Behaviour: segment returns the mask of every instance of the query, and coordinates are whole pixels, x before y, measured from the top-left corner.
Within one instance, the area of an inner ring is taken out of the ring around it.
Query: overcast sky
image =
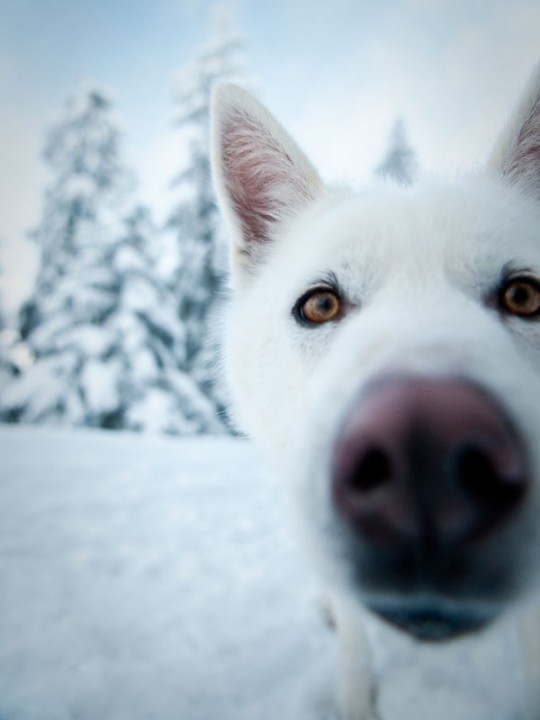
[[[260,96],[298,140],[327,179],[365,183],[384,149],[388,134],[397,114],[403,116],[423,174],[450,173],[482,161],[533,65],[540,60],[540,1],[534,0],[272,0],[230,0],[224,4],[235,27],[246,39],[246,69],[255,82]],[[39,222],[41,196],[47,177],[40,158],[45,130],[79,83],[88,78],[110,89],[126,129],[126,157],[140,178],[139,196],[153,205],[159,218],[171,203],[169,181],[178,169],[179,142],[171,130],[174,80],[177,70],[194,56],[209,34],[212,1],[204,0],[0,0],[0,237],[2,241],[3,293],[11,308],[30,290],[35,251],[24,235]]]

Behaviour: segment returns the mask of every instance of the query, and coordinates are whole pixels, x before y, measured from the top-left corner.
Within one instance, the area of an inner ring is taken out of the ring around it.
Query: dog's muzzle
[[[458,379],[390,376],[373,383],[350,406],[335,443],[331,477],[333,503],[356,548],[356,581],[375,597],[393,597],[392,610],[375,600],[371,607],[383,617],[412,634],[425,639],[443,639],[467,632],[490,620],[492,614],[467,612],[467,603],[502,597],[508,588],[513,565],[505,555],[505,534],[527,495],[529,484],[528,463],[520,437],[507,415],[488,393],[472,383]],[[451,599],[457,611],[441,610],[436,598]],[[428,606],[414,598],[432,597]],[[403,607],[394,601],[402,597]]]

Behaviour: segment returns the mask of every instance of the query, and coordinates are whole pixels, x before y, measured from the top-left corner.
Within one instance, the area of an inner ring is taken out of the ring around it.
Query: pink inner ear
[[[225,121],[221,140],[224,173],[227,190],[233,207],[240,221],[244,238],[247,243],[264,243],[270,239],[270,228],[272,224],[286,216],[291,208],[299,198],[307,198],[308,194],[306,184],[300,172],[289,155],[267,128],[256,119],[238,109],[233,109]]]

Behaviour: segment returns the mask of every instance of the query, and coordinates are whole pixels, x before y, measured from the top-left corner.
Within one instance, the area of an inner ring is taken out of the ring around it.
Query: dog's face
[[[408,188],[381,186],[359,193],[324,188],[316,172],[286,133],[256,101],[240,89],[225,85],[216,95],[214,110],[214,170],[219,198],[231,230],[234,295],[229,314],[226,365],[240,425],[255,437],[291,479],[307,540],[326,579],[391,622],[421,639],[445,639],[481,627],[538,581],[540,565],[540,74],[532,83],[485,171],[459,181]]]

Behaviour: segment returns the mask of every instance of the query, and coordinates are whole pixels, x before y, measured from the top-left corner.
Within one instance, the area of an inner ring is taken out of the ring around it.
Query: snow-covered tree
[[[395,122],[390,134],[387,150],[382,161],[376,168],[375,173],[381,176],[389,178],[405,186],[411,185],[414,181],[418,170],[418,164],[415,152],[408,140],[405,124],[402,118],[398,118]]]
[[[52,173],[52,180],[46,190],[42,220],[33,233],[41,255],[34,291],[20,311],[20,328],[22,337],[31,350],[33,361],[30,367],[0,398],[3,416],[31,422],[48,421],[82,424],[88,423],[84,381],[89,356],[99,353],[104,333],[103,324],[109,315],[119,288],[119,280],[104,259],[111,248],[117,232],[115,213],[129,182],[129,175],[120,157],[120,132],[112,116],[111,103],[104,92],[94,87],[85,87],[68,105],[65,112],[47,135],[44,157]],[[109,412],[100,424],[115,425],[114,414]]]
[[[111,114],[111,104],[106,94],[96,87],[88,86],[69,102],[64,114],[50,131],[45,144],[44,158],[53,175],[52,181],[46,189],[42,221],[32,234],[38,246],[41,258],[33,294],[21,309],[21,330],[24,338],[30,337],[35,329],[54,314],[59,292],[71,278],[74,262],[82,266],[81,255],[87,260],[89,254],[98,255],[106,244],[112,241],[114,230],[109,226],[116,221],[114,214],[130,182],[129,174],[119,157],[120,131]],[[38,343],[35,349],[38,358],[41,350]],[[73,300],[65,299],[68,305]]]
[[[179,369],[184,354],[182,326],[177,317],[174,298],[152,277],[151,254],[145,244],[153,241],[150,216],[142,207],[127,213],[127,191],[132,180],[120,155],[121,136],[107,95],[97,88],[85,88],[68,106],[67,111],[47,137],[45,157],[54,175],[46,193],[42,222],[33,234],[42,253],[33,294],[21,311],[21,335],[33,354],[30,366],[0,394],[0,412],[5,419],[32,422],[49,422],[117,428],[151,428],[173,432],[199,432],[212,426],[212,413],[198,386]]]
[[[8,326],[3,300],[2,285],[2,269],[0,266],[0,389],[6,386],[16,375],[18,371],[16,366],[12,359],[11,354],[13,343],[13,334]]]
[[[212,403],[205,397],[196,383],[182,368],[185,364],[185,330],[178,317],[176,296],[168,286],[161,281],[155,269],[157,257],[155,250],[159,244],[156,229],[146,208],[138,207],[126,218],[124,234],[112,253],[110,262],[122,280],[116,306],[107,323],[116,344],[109,351],[119,359],[120,374],[116,385],[121,391],[123,427],[172,433],[221,432],[224,425],[216,418]]]
[[[10,384],[20,373],[22,367],[24,367],[27,357],[27,350],[23,343],[21,343],[13,314],[8,312],[4,303],[3,284],[3,269],[0,265],[0,392]]]
[[[167,223],[167,229],[177,244],[178,264],[172,282],[179,299],[178,311],[186,330],[186,368],[212,398],[219,414],[222,406],[222,392],[214,377],[218,338],[215,329],[216,310],[221,301],[227,267],[227,244],[224,229],[218,212],[210,174],[209,159],[209,110],[212,88],[217,82],[227,80],[242,81],[238,58],[243,48],[240,38],[230,31],[228,21],[221,10],[215,16],[210,42],[204,46],[195,64],[184,69],[179,78],[176,95],[176,123],[187,140],[189,151],[187,164],[173,181],[175,203]]]
[[[5,313],[4,302],[2,282],[3,270],[0,265],[0,332],[3,330],[6,324]]]

